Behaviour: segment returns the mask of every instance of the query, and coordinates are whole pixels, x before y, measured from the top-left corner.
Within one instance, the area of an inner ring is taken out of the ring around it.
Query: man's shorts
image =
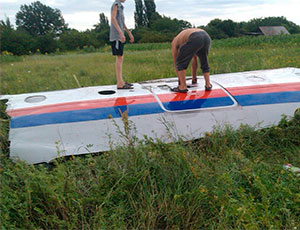
[[[198,56],[200,60],[202,72],[204,73],[209,72],[208,55],[210,47],[211,39],[208,34],[204,31],[196,31],[198,32],[193,32],[189,37],[187,42],[180,47],[178,55],[176,59],[176,66],[178,71],[185,70],[189,67],[188,66],[194,55]]]
[[[115,56],[123,56],[124,43],[123,43],[120,41],[113,41],[112,43],[111,41],[112,53]]]

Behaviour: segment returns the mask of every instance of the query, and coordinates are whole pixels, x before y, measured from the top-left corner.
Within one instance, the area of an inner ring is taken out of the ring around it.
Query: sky
[[[223,20],[230,19],[236,22],[247,21],[254,18],[261,18],[273,16],[283,16],[300,26],[300,0],[245,0],[241,1],[235,0],[180,0],[176,1],[166,0],[155,0],[157,13],[169,17],[188,21],[194,26],[206,25],[213,19],[218,18]],[[52,8],[61,10],[65,22],[72,28],[83,31],[94,28],[92,27],[99,22],[99,14],[103,13],[110,19],[110,10],[113,0],[91,0],[87,1],[77,0],[39,0],[44,4]],[[29,5],[35,0],[0,0],[0,19],[4,20],[8,17],[13,25],[15,23],[15,15],[20,9],[20,5]],[[124,4],[126,24],[128,28],[134,28],[134,22],[135,0],[127,0]]]

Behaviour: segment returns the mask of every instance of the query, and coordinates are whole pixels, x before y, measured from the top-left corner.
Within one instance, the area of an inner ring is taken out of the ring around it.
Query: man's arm
[[[118,24],[116,17],[117,15],[117,7],[119,7],[115,4],[112,11],[111,17],[111,21],[114,26],[118,32],[120,36],[122,44],[123,43],[127,40],[126,39],[119,25]]]
[[[177,45],[176,38],[175,38],[172,43],[172,49],[173,61],[174,67],[176,71],[177,74],[176,58],[177,60],[178,53],[178,49]]]

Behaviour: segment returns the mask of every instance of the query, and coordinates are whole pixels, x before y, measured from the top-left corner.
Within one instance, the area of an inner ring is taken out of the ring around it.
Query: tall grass
[[[290,121],[283,119],[279,126],[260,131],[255,131],[245,125],[235,132],[229,127],[224,130],[217,130],[198,141],[167,144],[149,139],[139,143],[135,148],[123,146],[113,151],[96,156],[74,157],[66,161],[57,160],[50,169],[43,166],[31,166],[21,162],[13,164],[1,154],[2,169],[1,174],[1,210],[2,222],[4,229],[296,229],[299,225],[299,178],[283,169],[282,165],[287,162],[300,163],[299,153],[300,116]]]
[[[299,229],[300,210],[299,178],[282,167],[285,162],[300,166],[300,115],[290,118],[284,117],[278,126],[256,131],[252,127],[242,126],[236,131],[229,127],[215,130],[199,140],[167,144],[148,138],[141,142],[134,137],[134,129],[124,134],[120,132],[120,138],[128,139],[128,145],[120,146],[116,150],[99,154],[55,160],[52,165],[29,165],[23,162],[12,162],[8,157],[8,119],[4,111],[5,105],[0,102],[0,148],[0,190],[0,223],[1,229],[185,229]],[[9,94],[72,88],[77,86],[73,78],[74,73],[83,86],[110,84],[115,84],[114,67],[114,59],[107,49],[99,53],[27,56],[17,62],[9,62],[1,63],[1,77],[0,90],[1,94]],[[230,40],[214,41],[210,55],[210,60],[212,73],[218,73],[292,66],[300,68],[300,43],[286,42],[287,37],[275,37],[273,38],[243,38]],[[169,44],[144,44],[142,45],[128,45],[125,54],[124,73],[126,80],[139,81],[165,77],[175,77]],[[299,39],[299,35],[290,37],[291,40]]]

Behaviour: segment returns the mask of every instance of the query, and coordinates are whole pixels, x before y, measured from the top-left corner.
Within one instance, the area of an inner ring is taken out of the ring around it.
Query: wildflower
[[[209,191],[203,187],[200,187],[199,190],[200,193],[207,193]]]
[[[180,195],[175,194],[174,196],[174,200],[176,200],[180,198]]]

